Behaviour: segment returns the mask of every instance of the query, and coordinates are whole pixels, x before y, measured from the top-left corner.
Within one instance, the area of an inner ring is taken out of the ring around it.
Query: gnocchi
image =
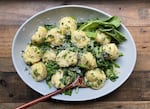
[[[77,28],[77,23],[75,19],[71,17],[67,17],[69,16],[65,17],[62,17],[64,18],[60,19],[59,23],[59,27],[62,34],[67,34],[67,35],[71,34],[71,32],[76,30]]]
[[[34,64],[31,66],[31,72],[32,76],[36,81],[40,81],[45,79],[47,75],[47,72],[45,64],[43,62],[39,62]]]
[[[111,37],[110,37],[104,33],[100,32],[97,32],[97,35],[95,41],[98,43],[103,44],[107,44],[111,42]]]
[[[65,39],[65,36],[60,33],[60,29],[56,28],[51,28],[53,29],[49,30],[46,36],[46,42],[48,42],[53,45],[55,46],[59,46],[63,44]]]
[[[97,69],[90,70],[86,72],[85,76],[85,80],[88,86],[94,89],[101,89],[99,88],[103,87],[104,84],[106,80],[106,76],[104,72],[101,70],[97,68]]]
[[[65,86],[61,81],[61,80],[63,77],[63,71],[61,70],[60,70],[56,71],[56,72],[52,77],[51,81],[53,85],[57,88],[64,88]]]
[[[22,55],[25,62],[30,65],[31,64],[33,64],[39,61],[41,60],[39,59],[41,59],[43,54],[42,53],[41,51],[37,46],[33,45],[27,45]]]
[[[37,32],[35,32],[35,33],[32,37],[31,39],[33,43],[37,43],[38,44],[43,43],[46,38],[47,31],[45,27],[41,26],[39,26]]]
[[[89,45],[90,41],[90,40],[86,35],[86,33],[82,31],[76,30],[77,31],[73,31],[71,37],[71,42],[77,46],[79,48],[87,47]]]
[[[97,67],[97,65],[96,60],[92,54],[93,53],[88,52],[83,54],[82,55],[79,62],[80,66],[87,69],[93,69]]]
[[[56,60],[57,64],[61,67],[68,67],[72,65],[76,65],[77,63],[77,54],[74,52],[68,50],[64,50],[62,51],[56,56]]]
[[[42,58],[42,60],[43,62],[54,61],[56,60],[56,52],[55,51],[51,49],[52,50],[47,50],[44,54]]]
[[[119,52],[117,46],[113,43],[109,43],[111,44],[106,44],[102,46],[102,50],[105,54],[107,56],[104,56],[108,59],[113,60],[118,58],[119,54]]]

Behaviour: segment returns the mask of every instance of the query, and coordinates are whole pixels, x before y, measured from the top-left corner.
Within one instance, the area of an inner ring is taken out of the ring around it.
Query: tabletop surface
[[[43,10],[56,6],[65,5],[84,5],[96,8],[106,12],[112,15],[115,15],[120,17],[122,21],[127,27],[131,33],[136,44],[137,50],[137,61],[133,72],[127,81],[119,88],[110,94],[101,98],[95,100],[83,102],[64,102],[50,99],[50,100],[46,102],[42,102],[29,108],[32,109],[39,109],[43,108],[45,109],[49,108],[54,109],[71,109],[69,108],[75,109],[79,108],[82,109],[86,108],[87,109],[100,109],[98,108],[105,109],[149,109],[150,107],[150,47],[150,0],[138,0],[134,1],[128,0],[115,0],[111,1],[101,0],[48,0],[43,1],[35,0],[29,1],[31,0],[6,0],[8,1],[1,0],[0,3],[0,109],[12,109],[24,103],[34,99],[40,97],[41,95],[34,91],[25,84],[20,78],[17,74],[12,62],[11,53],[11,48],[13,39],[15,34],[17,30],[21,25],[23,23],[30,17],[36,13]]]

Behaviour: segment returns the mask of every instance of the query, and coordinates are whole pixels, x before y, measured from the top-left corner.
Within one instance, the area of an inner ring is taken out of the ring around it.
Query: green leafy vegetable
[[[114,71],[113,69],[110,69],[106,71],[106,75],[111,81],[115,81],[118,77]]]
[[[49,86],[50,88],[50,83],[49,83],[51,80],[52,75],[55,74],[56,70],[59,69],[59,65],[54,61],[50,61],[47,63],[45,63],[47,71],[47,75],[46,82]]]
[[[91,32],[87,31],[85,32],[88,37],[94,39],[96,38],[97,34],[96,32]]]
[[[125,41],[126,39],[124,35],[120,32],[118,30],[114,29],[114,30],[107,32],[105,32],[106,34],[110,36],[114,39],[116,39],[114,40],[118,42],[116,43],[120,43],[119,44]]]
[[[72,89],[71,89],[64,91],[63,94],[70,96],[72,95]]]
[[[118,16],[115,16],[111,17],[105,20],[102,21],[107,22],[108,22],[113,25],[117,28],[120,26],[121,22],[120,18]]]
[[[54,25],[44,25],[44,27],[48,30],[52,29],[53,28],[57,26]]]
[[[121,24],[121,21],[119,17],[115,16],[111,17],[107,19],[102,21],[103,20],[91,20],[87,22],[86,22],[79,27],[79,30],[82,30],[86,32],[87,36],[91,38],[95,38],[96,36],[96,31],[98,30],[105,33],[110,36],[119,44],[126,40],[125,36],[120,32],[119,33],[118,28]]]

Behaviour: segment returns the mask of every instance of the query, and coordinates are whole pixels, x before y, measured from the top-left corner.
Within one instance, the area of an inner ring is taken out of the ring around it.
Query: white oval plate
[[[110,17],[110,15],[104,12],[97,9],[85,6],[77,5],[66,5],[64,6],[59,6],[52,8],[48,9],[38,13],[30,18],[20,27],[15,36],[13,41],[12,50],[12,57],[13,63],[18,74],[25,83],[30,87],[41,94],[44,95],[56,90],[55,88],[49,88],[45,82],[46,81],[38,82],[34,81],[29,72],[31,71],[27,70],[24,70],[28,67],[27,66],[24,62],[21,56],[21,51],[25,49],[25,47],[27,44],[31,39],[32,34],[35,33],[36,30],[39,25],[49,24],[53,24],[57,22],[61,18],[65,16],[74,16],[79,20],[83,21],[92,18],[97,18],[104,19]],[[62,95],[64,94],[59,94],[55,96],[51,97],[54,99],[68,101],[81,101],[95,99],[103,96],[108,94],[116,89],[124,83],[128,78],[132,72],[134,68],[136,61],[136,49],[134,41],[130,33],[126,27],[122,24],[120,28],[120,31],[125,35],[127,39],[124,43],[120,45],[119,50],[123,52],[125,56],[118,58],[117,63],[121,66],[120,70],[119,77],[115,82],[111,82],[110,80],[107,80],[105,86],[99,90],[94,90],[89,88],[85,88],[79,89],[78,93],[73,92],[72,96]]]

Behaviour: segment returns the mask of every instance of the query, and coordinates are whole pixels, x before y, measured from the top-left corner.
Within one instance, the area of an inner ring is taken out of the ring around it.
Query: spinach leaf
[[[97,35],[97,33],[95,32],[91,32],[87,31],[85,32],[88,37],[92,39],[95,39]]]
[[[91,20],[83,24],[79,27],[79,30],[85,31],[88,37],[93,38],[97,37],[96,36],[96,31],[98,30],[105,33],[110,36],[115,40],[115,42],[119,44],[126,40],[125,36],[120,32],[119,33],[118,28],[121,24],[121,21],[119,17],[115,16],[111,17],[105,20]]]
[[[50,83],[52,75],[55,74],[56,70],[60,69],[59,68],[59,65],[54,61],[50,61],[46,63],[45,63],[47,71],[46,83],[47,83],[50,88]]]
[[[64,90],[63,94],[70,96],[72,95],[72,91],[74,90],[70,89],[65,91]]]
[[[57,26],[53,25],[50,25],[46,24],[46,25],[43,26],[47,29],[47,31]]]
[[[112,70],[114,69],[108,69],[106,72],[106,76],[112,81],[114,82],[118,77],[114,71]]]
[[[111,17],[105,20],[102,21],[107,22],[108,22],[113,25],[117,28],[121,25],[121,21],[119,17],[118,16],[115,16]]]
[[[124,35],[120,32],[118,30],[114,29],[114,30],[107,32],[105,32],[106,34],[110,36],[116,41],[117,41],[118,45],[119,44],[125,41],[126,39]]]

